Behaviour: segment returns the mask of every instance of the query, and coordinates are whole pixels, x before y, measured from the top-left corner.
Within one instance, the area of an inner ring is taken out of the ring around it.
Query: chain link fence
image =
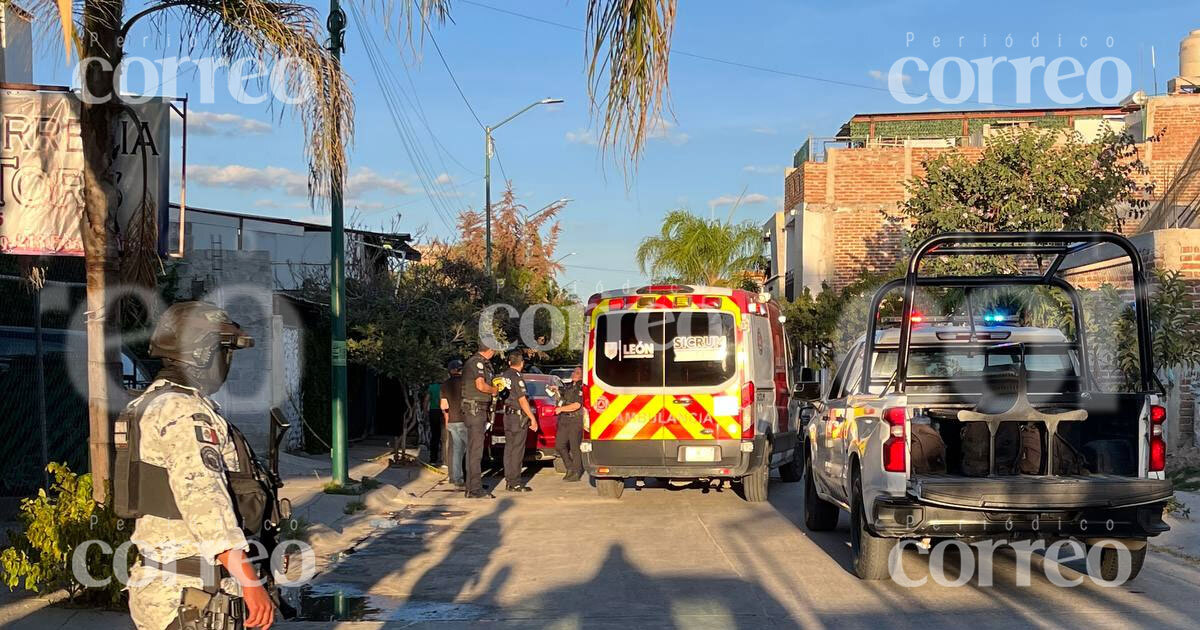
[[[28,269],[16,256],[0,256],[0,351],[0,471],[0,496],[28,496],[46,484],[45,466],[48,461],[65,462],[72,470],[85,472],[88,464],[88,423],[86,388],[79,379],[86,366],[86,338],[82,316],[85,293],[82,259],[48,258],[38,262],[45,268],[45,282],[39,291],[27,281]]]

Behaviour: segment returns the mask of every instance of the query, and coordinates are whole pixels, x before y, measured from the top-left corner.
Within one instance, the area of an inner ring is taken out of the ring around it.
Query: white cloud
[[[208,187],[263,191],[277,190],[291,196],[308,196],[308,177],[303,173],[282,167],[270,166],[260,168],[237,165],[216,166],[212,165],[190,165],[187,172],[189,180]],[[351,172],[345,183],[346,193],[358,196],[371,192],[381,192],[397,195],[407,195],[413,192],[411,184],[404,180],[382,175],[369,168],[364,167]]]
[[[690,139],[689,134],[679,131],[676,124],[661,117],[650,120],[647,126],[646,140],[660,140],[668,142],[674,145],[681,145],[687,143]],[[580,128],[573,131],[566,132],[565,138],[568,143],[596,146],[599,142],[598,137],[592,129]]]
[[[782,166],[764,165],[748,165],[743,167],[743,171],[751,174],[768,175],[778,175],[783,173],[784,169]]]
[[[208,136],[259,135],[270,133],[272,129],[271,125],[259,120],[243,117],[235,114],[190,110],[187,121],[189,134]],[[172,124],[177,130],[181,124],[180,119],[172,117]]]
[[[287,195],[299,196],[308,195],[308,179],[306,175],[286,168],[271,166],[259,168],[236,165],[217,166],[213,165],[190,165],[187,170],[189,181],[216,188],[229,188],[249,190],[281,190]]]
[[[447,173],[441,173],[435,178],[434,183],[440,185],[452,185],[454,182],[453,177]]]
[[[708,204],[711,208],[715,208],[737,204],[740,206],[753,205],[764,203],[770,201],[769,196],[759,193],[748,193],[743,195],[723,195],[709,200]]]
[[[582,144],[594,146],[599,143],[594,133],[590,129],[581,128],[574,131],[569,131],[564,135],[567,142],[575,144]]]
[[[675,145],[681,145],[686,143],[690,138],[689,134],[685,133],[679,131],[676,124],[659,116],[650,122],[648,128],[647,138],[651,140],[664,140]]]
[[[367,192],[378,191],[404,195],[413,193],[412,185],[406,181],[381,175],[366,166],[351,173],[347,179],[345,187],[347,192],[357,195],[361,195]]]
[[[888,73],[876,69],[868,70],[868,76],[876,80],[884,82],[888,82]],[[911,82],[912,78],[909,74],[900,74],[902,83],[907,84]]]

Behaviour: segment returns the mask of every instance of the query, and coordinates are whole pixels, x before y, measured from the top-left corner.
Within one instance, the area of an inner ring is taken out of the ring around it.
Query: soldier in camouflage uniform
[[[130,575],[130,611],[134,622],[140,630],[159,630],[179,627],[180,602],[184,587],[229,593],[245,600],[245,627],[270,628],[274,614],[272,602],[245,554],[250,549],[231,497],[226,472],[237,470],[238,460],[229,425],[209,396],[225,383],[234,350],[254,344],[222,310],[207,304],[190,302],[174,305],[165,312],[151,339],[151,355],[163,358],[163,367],[146,393],[130,405],[146,404],[138,416],[140,460],[164,470],[181,519],[147,515],[138,518],[132,537],[142,557]],[[193,574],[188,560],[204,560],[195,564],[207,580]]]

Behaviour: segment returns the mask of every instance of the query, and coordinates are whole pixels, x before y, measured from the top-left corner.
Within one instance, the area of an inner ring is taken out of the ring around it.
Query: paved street
[[[1068,590],[1050,585],[1035,555],[1032,586],[1014,586],[1014,558],[1002,555],[995,562],[996,587],[946,588],[931,583],[911,590],[890,582],[864,583],[849,573],[845,516],[837,533],[810,535],[802,527],[801,485],[772,482],[770,504],[748,504],[731,491],[674,490],[661,487],[627,491],[619,502],[599,499],[588,483],[566,484],[546,468],[532,478],[533,493],[514,497],[501,491],[495,501],[467,501],[439,486],[421,495],[411,507],[398,514],[395,526],[365,543],[317,580],[306,601],[309,615],[319,618],[333,609],[333,594],[342,591],[345,609],[371,622],[342,624],[338,627],[406,627],[416,622],[438,627],[664,628],[857,627],[1011,627],[1018,625],[1050,627],[1195,627],[1195,602],[1200,601],[1200,570],[1169,555],[1152,553],[1140,578],[1129,586],[1107,589],[1089,584]],[[915,579],[927,574],[927,560],[910,551],[906,571]]]

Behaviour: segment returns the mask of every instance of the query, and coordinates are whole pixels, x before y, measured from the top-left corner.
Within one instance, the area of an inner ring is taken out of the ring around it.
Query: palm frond
[[[179,14],[182,26],[181,41],[192,42],[192,50],[218,55],[227,59],[256,58],[266,67],[274,67],[273,75],[281,77],[289,95],[303,95],[301,102],[295,106],[306,134],[305,152],[309,163],[310,195],[321,196],[329,194],[333,173],[344,175],[346,163],[345,153],[353,134],[353,98],[345,75],[330,51],[323,46],[325,35],[314,9],[303,4],[265,0],[156,0],[143,13],[167,11]]]
[[[593,116],[600,115],[602,122],[599,140],[602,149],[627,148],[626,160],[635,162],[642,152],[648,135],[661,121],[663,110],[670,110],[668,84],[669,54],[676,13],[676,0],[588,0],[585,37],[588,53],[588,84]],[[602,77],[607,69],[607,81]]]

